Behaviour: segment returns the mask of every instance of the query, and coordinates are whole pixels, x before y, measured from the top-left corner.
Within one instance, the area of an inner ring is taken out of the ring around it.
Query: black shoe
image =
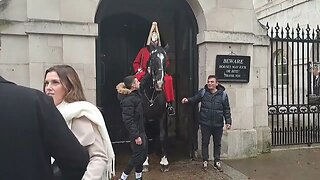
[[[219,162],[215,162],[214,165],[214,169],[215,169],[220,172],[223,172],[221,165],[221,163]]]
[[[175,110],[171,103],[168,103],[167,109],[169,117],[170,116],[176,115],[175,114]]]

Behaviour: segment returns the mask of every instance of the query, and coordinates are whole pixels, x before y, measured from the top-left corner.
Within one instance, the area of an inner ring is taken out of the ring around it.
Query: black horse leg
[[[167,118],[166,111],[165,111],[160,119],[160,142],[161,146],[162,156],[160,163],[161,169],[162,172],[166,172],[169,171],[169,163],[167,157]]]
[[[158,129],[159,127],[158,122],[153,119],[149,118],[147,118],[145,124],[145,129],[147,136],[149,140],[148,141],[148,154],[147,158],[143,164],[143,172],[148,172],[149,170],[149,155],[155,152],[156,152],[158,142],[157,141],[159,135],[160,134],[156,132],[160,131]],[[151,138],[151,142],[150,140]]]
[[[160,122],[160,137],[161,151],[161,155],[163,156],[167,156],[167,120],[166,113],[163,113],[163,114],[160,119],[159,124]]]

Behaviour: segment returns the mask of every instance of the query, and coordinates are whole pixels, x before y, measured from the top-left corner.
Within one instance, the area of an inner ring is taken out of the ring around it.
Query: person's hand
[[[142,140],[141,137],[139,137],[135,139],[135,142],[137,145],[141,145],[142,144]]]
[[[142,68],[138,68],[135,74],[138,74],[142,72]]]
[[[183,104],[188,103],[188,99],[187,98],[183,98],[181,101]]]
[[[226,129],[230,130],[229,129],[231,128],[231,124],[226,124]]]

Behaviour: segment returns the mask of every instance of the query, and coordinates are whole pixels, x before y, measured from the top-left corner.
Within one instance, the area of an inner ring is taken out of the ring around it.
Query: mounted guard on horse
[[[133,63],[133,68],[136,75],[135,75],[138,80],[141,80],[144,75],[145,75],[149,61],[151,52],[151,45],[157,47],[155,46],[159,46],[161,47],[160,35],[157,24],[156,22],[153,22],[150,30],[148,38],[146,43],[146,47],[141,48],[136,57]],[[172,105],[173,101],[175,100],[173,84],[173,77],[165,72],[164,81],[164,88],[163,88],[165,93],[168,111],[169,115],[174,115],[175,111]],[[167,69],[170,65],[169,59],[167,59],[166,62],[166,67]]]
[[[174,99],[173,80],[172,76],[166,73],[166,70],[170,65],[168,57],[166,52],[167,46],[165,48],[161,48],[160,35],[156,22],[153,21],[147,41],[146,46],[141,49],[137,55],[133,63],[133,68],[137,79],[140,80],[144,77],[148,70],[152,78],[148,85],[143,89],[142,102],[144,110],[144,115],[146,119],[146,130],[148,138],[152,138],[154,145],[156,141],[160,141],[161,153],[162,157],[160,163],[161,171],[165,172],[169,170],[169,163],[167,157],[167,139],[168,129],[167,124],[168,122],[167,115],[174,115],[175,111],[172,105]],[[144,164],[144,171],[148,171],[149,162],[148,164],[148,157]]]

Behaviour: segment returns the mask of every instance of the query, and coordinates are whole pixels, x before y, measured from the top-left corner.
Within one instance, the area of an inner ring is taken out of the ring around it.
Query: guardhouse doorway
[[[110,137],[114,147],[121,146],[128,143],[128,135],[121,118],[121,111],[117,97],[116,86],[125,76],[134,74],[133,70],[132,63],[140,49],[145,46],[152,21],[157,21],[160,33],[162,45],[168,44],[170,48],[168,54],[171,64],[169,70],[174,79],[175,95],[176,100],[175,102],[176,116],[170,121],[168,137],[169,136],[172,149],[169,149],[169,159],[171,154],[180,154],[180,157],[187,158],[195,147],[196,125],[195,123],[197,114],[194,106],[182,105],[180,102],[182,97],[191,96],[198,88],[198,49],[196,43],[196,36],[198,32],[198,26],[193,13],[188,3],[184,0],[143,0],[139,1],[125,0],[102,0],[97,11],[95,22],[99,25],[99,35],[96,42],[97,90],[97,104],[101,109],[105,118]],[[180,146],[181,151],[177,152],[175,146]]]

